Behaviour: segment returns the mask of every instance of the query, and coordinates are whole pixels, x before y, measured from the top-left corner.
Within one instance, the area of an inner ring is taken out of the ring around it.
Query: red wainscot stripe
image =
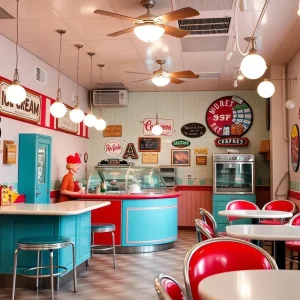
[[[175,187],[174,190],[179,192],[182,191],[212,191],[212,186],[197,186],[183,185],[179,185]]]
[[[300,200],[300,192],[298,192],[290,190],[288,193],[288,196],[291,198],[298,200]]]

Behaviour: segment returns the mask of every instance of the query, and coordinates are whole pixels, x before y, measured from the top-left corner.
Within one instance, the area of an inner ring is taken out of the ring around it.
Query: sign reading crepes
[[[36,123],[40,122],[41,110],[41,97],[26,90],[26,99],[22,103],[18,105],[12,103],[7,100],[5,92],[9,85],[6,81],[0,81],[0,113],[4,115],[8,115],[15,118],[19,119],[23,119],[29,122]]]
[[[172,119],[158,119],[159,125],[162,127],[163,131],[161,135],[164,136],[172,136],[174,131],[174,123]],[[156,120],[155,118],[151,119],[149,118],[147,118],[143,120],[143,134],[146,136],[154,136],[152,132],[152,127],[156,124]]]
[[[244,147],[248,146],[249,142],[248,138],[217,138],[216,140],[215,138],[215,143],[216,147],[229,147],[227,146],[234,147]]]

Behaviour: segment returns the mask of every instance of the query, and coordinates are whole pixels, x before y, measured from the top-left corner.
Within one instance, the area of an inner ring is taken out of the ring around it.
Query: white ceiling
[[[76,69],[77,49],[73,46],[78,43],[83,44],[80,60],[80,84],[89,89],[90,67],[90,58],[86,53],[91,51],[96,53],[93,59],[93,82],[99,82],[99,63],[105,64],[102,74],[102,81],[109,82],[122,82],[129,91],[175,91],[198,90],[225,90],[233,88],[233,81],[242,59],[241,55],[235,52],[230,61],[226,61],[226,51],[183,52],[181,46],[181,40],[170,36],[165,36],[155,43],[145,43],[137,39],[133,33],[114,38],[105,35],[133,26],[131,22],[94,14],[93,10],[100,9],[134,17],[144,14],[145,10],[140,4],[140,0],[20,0],[19,4],[20,8],[20,45],[55,68],[58,66],[59,36],[56,29],[64,29],[68,32],[63,37],[63,44],[61,64],[63,73],[72,79],[76,81]],[[271,0],[257,35],[257,43],[260,54],[265,58],[268,65],[287,63],[299,49],[300,45],[299,33],[300,19],[296,13],[298,8],[299,0]],[[191,69],[195,72],[221,72],[221,78],[212,80],[187,79],[185,83],[179,85],[171,84],[163,88],[157,88],[149,81],[133,83],[134,80],[144,79],[143,75],[126,74],[125,70],[146,73],[154,71],[159,66],[154,62],[158,59],[166,59],[165,69],[171,72]],[[204,7],[207,11],[200,11],[200,18],[224,17],[228,16],[233,17],[233,11],[227,8],[231,6],[232,0],[157,0],[156,6],[151,10],[152,14],[159,15],[179,8],[179,6]],[[241,47],[244,51],[247,45],[243,38],[247,36],[251,36],[265,1],[261,0],[247,0],[247,11],[238,13],[238,25]],[[16,36],[16,20],[0,20],[0,33],[14,41]],[[0,6],[13,16],[16,17],[16,0],[0,0]],[[245,80],[237,87],[241,89],[256,88],[257,82]],[[229,41],[234,34],[232,18],[230,26]],[[177,22],[167,23],[177,27]],[[228,10],[214,10],[221,7]],[[188,36],[183,39],[192,38]]]

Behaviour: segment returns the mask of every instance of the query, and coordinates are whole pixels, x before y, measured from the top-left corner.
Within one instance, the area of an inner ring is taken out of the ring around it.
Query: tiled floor
[[[95,255],[90,262],[89,270],[82,273],[78,276],[78,291],[75,295],[72,291],[72,282],[61,289],[56,295],[55,299],[64,300],[113,300],[128,299],[133,300],[138,299],[143,300],[158,299],[154,287],[154,276],[160,273],[168,274],[174,277],[183,285],[183,260],[188,250],[195,244],[196,238],[195,233],[191,231],[179,231],[179,238],[174,248],[166,251],[142,254],[121,255],[117,255],[117,268],[115,271],[112,266],[112,259],[111,255]],[[37,293],[31,290],[25,289],[17,289],[16,300],[42,300],[49,299],[49,290],[43,290]],[[10,299],[11,295],[11,289],[0,289],[0,299]],[[295,269],[297,264],[294,264]]]

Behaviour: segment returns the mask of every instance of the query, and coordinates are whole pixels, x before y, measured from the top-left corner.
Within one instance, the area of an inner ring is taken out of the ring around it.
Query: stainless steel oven
[[[213,154],[213,194],[255,194],[255,154]]]

